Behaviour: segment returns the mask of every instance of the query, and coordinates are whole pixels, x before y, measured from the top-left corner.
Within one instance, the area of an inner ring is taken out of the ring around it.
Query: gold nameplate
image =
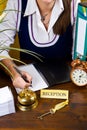
[[[48,98],[61,99],[68,99],[69,93],[69,91],[67,90],[56,90],[50,89],[52,90],[44,89],[42,90],[40,90],[40,97],[43,98]]]

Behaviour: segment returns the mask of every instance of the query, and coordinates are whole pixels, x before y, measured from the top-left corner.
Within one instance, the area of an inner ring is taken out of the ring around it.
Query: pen
[[[14,68],[21,76],[28,84],[29,82],[25,76],[23,75],[22,74],[20,70],[16,67],[14,65]]]

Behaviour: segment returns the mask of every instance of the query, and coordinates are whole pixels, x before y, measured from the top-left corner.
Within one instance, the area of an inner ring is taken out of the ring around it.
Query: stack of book
[[[0,116],[3,116],[8,114],[15,113],[15,109],[14,100],[12,93],[9,87],[7,85],[6,87],[0,88]]]

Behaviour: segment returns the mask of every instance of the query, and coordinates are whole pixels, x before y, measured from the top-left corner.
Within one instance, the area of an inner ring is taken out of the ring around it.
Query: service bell
[[[17,105],[20,110],[25,111],[33,109],[37,107],[38,103],[37,97],[35,92],[27,88],[24,88],[18,95],[17,99],[18,99]]]

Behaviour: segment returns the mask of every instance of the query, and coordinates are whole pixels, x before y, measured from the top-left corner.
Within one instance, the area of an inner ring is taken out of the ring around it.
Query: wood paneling
[[[2,13],[6,5],[7,0],[0,0],[0,15]]]

